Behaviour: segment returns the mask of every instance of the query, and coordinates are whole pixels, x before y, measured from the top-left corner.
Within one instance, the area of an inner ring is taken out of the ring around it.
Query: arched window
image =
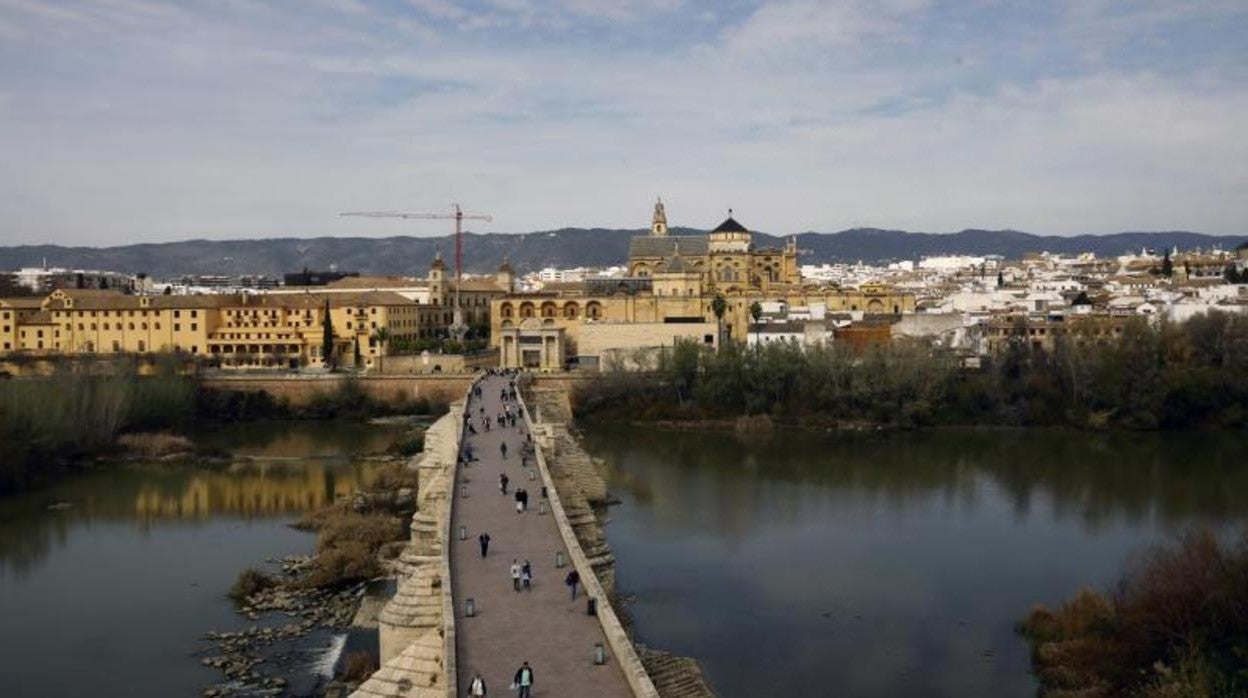
[[[593,319],[599,319],[602,315],[602,309],[600,304],[595,301],[590,301],[586,307],[586,317]]]
[[[520,317],[525,318],[530,318],[535,316],[535,308],[533,303],[529,302],[525,302],[520,305]]]
[[[541,316],[544,318],[552,318],[557,316],[557,305],[552,301],[545,301],[541,307]]]
[[[511,303],[503,303],[500,307],[500,311],[501,317],[505,318],[509,318],[513,317],[513,307]]]
[[[579,317],[580,310],[579,305],[575,302],[569,302],[564,305],[563,312],[565,318],[572,319]]]

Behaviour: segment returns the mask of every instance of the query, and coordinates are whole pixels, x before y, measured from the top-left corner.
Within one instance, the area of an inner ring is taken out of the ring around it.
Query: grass
[[[195,452],[195,445],[191,440],[183,436],[165,432],[145,432],[143,433],[123,434],[117,438],[117,444],[132,454],[149,458],[155,458],[173,454]]]

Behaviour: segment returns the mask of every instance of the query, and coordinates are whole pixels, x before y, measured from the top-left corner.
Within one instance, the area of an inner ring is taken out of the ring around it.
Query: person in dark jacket
[[[491,539],[488,533],[483,532],[478,537],[481,553],[481,557],[484,558],[487,556],[489,544]]]
[[[569,571],[565,579],[565,584],[569,586],[571,591],[571,598],[574,602],[577,597],[577,591],[580,580],[579,573],[574,569]]]
[[[534,672],[526,660],[516,672],[513,682],[519,691],[518,698],[531,698],[532,687],[535,682]]]

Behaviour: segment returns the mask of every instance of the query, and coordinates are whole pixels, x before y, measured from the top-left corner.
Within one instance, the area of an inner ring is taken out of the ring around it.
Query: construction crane
[[[339,216],[377,218],[391,218],[429,220],[442,220],[453,219],[455,223],[455,268],[456,272],[454,294],[454,322],[451,330],[456,340],[462,340],[467,327],[463,323],[460,299],[460,287],[462,279],[462,224],[464,220],[477,220],[492,222],[492,216],[485,214],[465,214],[459,204],[452,204],[453,212],[448,214],[434,213],[415,213],[374,211],[341,213]]]

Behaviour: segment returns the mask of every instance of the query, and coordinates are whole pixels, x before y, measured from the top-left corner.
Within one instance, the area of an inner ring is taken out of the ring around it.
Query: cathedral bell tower
[[[667,236],[667,222],[664,205],[659,197],[656,202],[652,219],[652,224],[650,233],[651,237],[663,237]]]

